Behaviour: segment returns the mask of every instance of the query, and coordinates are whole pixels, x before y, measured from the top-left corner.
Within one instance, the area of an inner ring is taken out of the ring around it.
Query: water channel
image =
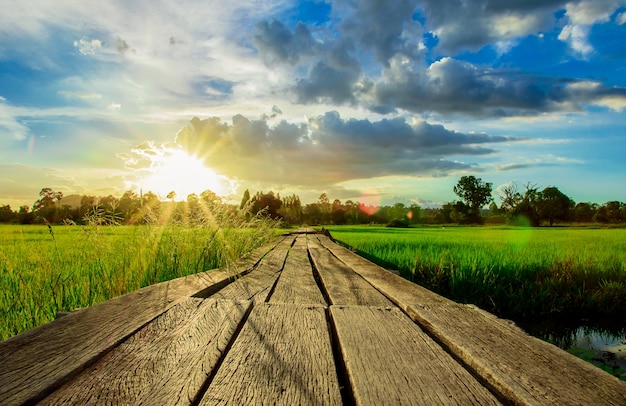
[[[529,334],[555,345],[585,360],[626,381],[626,320],[619,323],[612,321],[599,321],[592,323],[587,320],[583,321],[572,321],[568,322],[549,320],[531,322],[525,321],[516,323]]]

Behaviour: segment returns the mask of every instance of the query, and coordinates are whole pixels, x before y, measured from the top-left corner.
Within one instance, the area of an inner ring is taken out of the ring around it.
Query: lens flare
[[[380,208],[381,202],[381,198],[380,194],[373,190],[369,190],[363,192],[359,199],[359,209],[364,213],[371,216],[377,212]]]

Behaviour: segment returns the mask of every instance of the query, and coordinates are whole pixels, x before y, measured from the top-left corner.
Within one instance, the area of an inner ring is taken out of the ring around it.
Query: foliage
[[[293,225],[310,224],[340,225],[349,224],[388,224],[393,221],[407,222],[411,225],[425,224],[474,223],[503,224],[526,226],[538,226],[545,222],[552,225],[556,222],[566,222],[613,224],[626,223],[626,204],[618,201],[610,201],[602,205],[586,202],[576,204],[556,187],[551,186],[540,191],[536,185],[527,183],[522,194],[514,182],[499,190],[502,201],[500,207],[490,198],[491,184],[472,176],[463,176],[453,190],[464,200],[445,203],[440,207],[423,208],[414,203],[407,206],[399,202],[392,205],[375,206],[349,200],[343,203],[338,199],[331,200],[325,192],[316,201],[305,205],[295,193],[282,198],[273,192],[257,192],[253,197],[246,189],[238,207],[233,205],[228,209],[248,213],[252,216],[261,215]],[[175,193],[168,194],[169,202],[162,202],[157,195],[149,191],[138,195],[132,191],[126,191],[120,199],[113,196],[66,196],[49,188],[43,188],[32,209],[28,206],[22,206],[16,212],[8,205],[0,206],[0,223],[27,224],[62,223],[67,221],[77,224],[84,224],[86,216],[94,211],[106,213],[124,224],[142,224],[153,223],[165,212],[173,212],[168,221],[198,224],[206,220],[207,208],[226,206],[222,199],[209,189],[198,195],[190,194],[185,201],[175,202]],[[482,208],[490,201],[489,210]]]
[[[401,275],[458,302],[472,303],[506,318],[519,319],[550,315],[583,317],[624,317],[623,310],[626,306],[626,230],[621,229],[525,228],[497,227],[463,227],[395,229],[375,227],[328,227],[334,238],[381,265],[400,270]]]
[[[455,211],[463,216],[459,222],[476,223],[482,223],[481,218],[480,209],[491,201],[492,183],[483,182],[481,178],[477,178],[473,176],[462,176],[453,189],[454,193],[463,200],[455,204]]]
[[[247,218],[241,212],[228,210],[223,205],[219,211],[204,215],[204,223],[191,224],[188,220],[177,223],[156,218],[155,222],[139,226],[118,226],[115,217],[104,211],[93,211],[85,225],[1,226],[0,239],[0,338],[6,338],[53,320],[57,312],[89,306],[148,285],[228,265],[274,237],[275,222],[257,217]],[[161,215],[174,215],[172,210]]]

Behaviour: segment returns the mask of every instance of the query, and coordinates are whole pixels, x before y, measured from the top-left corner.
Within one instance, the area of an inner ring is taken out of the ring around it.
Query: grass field
[[[0,338],[4,339],[53,320],[57,312],[89,306],[148,285],[220,267],[244,255],[266,242],[275,235],[274,230],[259,223],[253,228],[229,228],[178,226],[12,226],[6,225],[0,226]]]
[[[472,303],[501,316],[515,320],[550,316],[586,318],[615,318],[623,321],[626,305],[626,229],[541,228],[481,227],[463,227],[394,229],[382,227],[328,227],[334,238],[382,266],[399,270],[403,276],[458,302]]]

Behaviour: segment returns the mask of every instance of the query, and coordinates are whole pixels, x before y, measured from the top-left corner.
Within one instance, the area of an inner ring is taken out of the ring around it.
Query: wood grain
[[[492,405],[500,403],[489,391],[478,382],[448,354],[407,317],[396,308],[378,308],[359,306],[330,306],[330,312],[337,334],[339,344],[356,402],[360,405],[378,405],[382,404],[405,405]]]
[[[515,404],[602,405],[626,405],[626,383],[594,366],[550,344],[528,335],[518,328],[486,312],[472,306],[454,304],[450,305],[426,305],[409,307],[409,315],[427,330],[477,374],[482,377],[498,392]]]
[[[220,299],[237,300],[241,300],[266,301],[283,268],[289,250],[296,237],[290,236],[282,240],[272,251],[268,253],[252,271],[236,280],[224,288],[219,291],[214,293],[211,297]]]
[[[316,235],[321,245],[327,249],[342,262],[367,281],[388,298],[397,305],[405,310],[407,304],[414,303],[424,304],[427,303],[441,303],[452,304],[454,302],[403,278],[381,267],[345,248],[331,241],[328,237],[321,235]]]
[[[200,405],[222,405],[227,404],[238,405],[261,404],[284,405],[341,405],[341,400],[324,307],[284,305],[263,303],[255,305],[247,321],[210,385]]]
[[[70,382],[42,401],[42,405],[78,404],[83,405],[118,404],[149,404],[154,405],[191,404],[198,395],[204,383],[218,362],[251,304],[246,302],[220,301],[213,299],[188,298],[164,313],[110,352]]]
[[[351,305],[388,306],[393,305],[388,299],[375,289],[365,280],[345,264],[333,256],[331,252],[324,248],[320,249],[310,248],[309,252],[331,304]]]
[[[274,303],[308,304],[321,305],[326,305],[326,302],[314,278],[313,270],[308,257],[306,242],[306,236],[303,235],[298,237],[295,244],[289,252],[283,269],[269,302]]]
[[[556,347],[528,335],[520,329],[484,311],[458,304],[391,273],[331,241],[327,237],[318,235],[319,242],[389,298],[427,331],[443,343],[455,355],[486,380],[494,389],[513,402],[521,404],[586,404],[578,399],[588,399],[587,404],[612,404],[626,405],[626,383]],[[453,309],[463,309],[460,313]],[[607,389],[599,391],[600,386]]]
[[[202,291],[209,291],[229,283],[233,278],[251,269],[264,254],[276,244],[272,243],[255,251],[248,259],[239,261],[237,265],[227,270],[220,269],[189,276],[149,286],[134,292],[114,298],[80,311],[74,312],[47,324],[0,342],[0,404],[7,405],[33,402],[43,398],[74,376],[147,323],[167,310],[181,300]]]

